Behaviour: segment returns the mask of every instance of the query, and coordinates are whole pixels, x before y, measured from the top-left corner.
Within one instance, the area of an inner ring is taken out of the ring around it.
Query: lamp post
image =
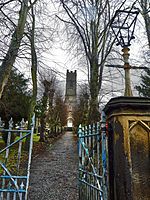
[[[131,49],[127,48],[131,45],[131,40],[135,38],[133,34],[134,34],[134,31],[138,13],[139,13],[138,9],[134,8],[130,8],[122,10],[117,10],[112,20],[111,27],[116,38],[117,42],[116,46],[121,45],[123,54],[124,65],[125,75],[125,91],[124,96],[132,96],[131,84],[130,75],[130,67],[131,69],[129,62],[129,50]]]

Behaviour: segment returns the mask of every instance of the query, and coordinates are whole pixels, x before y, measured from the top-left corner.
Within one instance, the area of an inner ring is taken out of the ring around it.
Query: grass
[[[56,139],[54,138],[50,138],[46,143],[44,142],[39,142],[40,137],[39,134],[34,134],[33,137],[33,145],[32,158],[33,158],[44,152],[47,147],[48,146]],[[20,143],[18,143],[14,145],[10,148],[9,155],[9,157],[7,161],[7,167],[9,171],[10,169],[11,174],[14,175],[17,173],[16,168],[16,166],[18,158],[18,144]],[[27,139],[23,139],[22,144],[21,158],[20,162],[20,166],[19,175],[21,175],[26,174],[28,159],[28,153],[25,149],[25,140]],[[5,163],[5,157],[6,151],[5,151],[1,154],[0,155],[0,162]],[[0,150],[2,150],[5,146],[4,140],[0,139]],[[0,167],[0,174],[4,173],[3,172],[3,170],[1,166]],[[18,135],[15,139],[15,140],[19,139]]]
[[[13,174],[17,173],[16,166],[17,166],[18,158],[18,151],[19,143],[17,143],[10,148],[9,152],[9,156],[7,160],[6,165],[9,171]],[[28,153],[29,152],[25,151],[25,140],[27,139],[23,139],[22,143],[22,147],[20,163],[20,169],[19,173],[22,174],[26,173],[25,172],[28,160]],[[33,137],[33,152],[35,149],[35,154],[40,148],[41,150],[41,146],[39,142],[38,142],[40,137],[36,134],[34,134]],[[6,159],[5,160],[6,151],[5,151],[1,154],[0,155],[0,161],[3,163],[5,163]],[[5,149],[5,144],[3,140],[1,138],[0,140],[0,149],[1,151],[4,147]],[[0,169],[0,174],[2,174],[3,170],[1,166]],[[15,139],[15,142],[18,138],[19,139],[18,135]]]

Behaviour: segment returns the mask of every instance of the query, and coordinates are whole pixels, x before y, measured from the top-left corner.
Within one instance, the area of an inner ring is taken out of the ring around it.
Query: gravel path
[[[78,163],[77,148],[77,141],[75,136],[70,132],[67,132],[63,135],[57,140],[42,154],[41,154],[37,157],[33,158],[31,168],[30,182],[29,191],[29,200],[78,200],[77,177],[77,167]]]

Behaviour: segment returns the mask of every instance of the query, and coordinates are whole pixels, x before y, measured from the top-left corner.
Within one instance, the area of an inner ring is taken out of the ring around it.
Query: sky
[[[87,81],[87,70],[82,68],[78,66],[78,62],[77,58],[72,58],[71,52],[68,53],[68,51],[64,49],[63,50],[61,45],[62,44],[57,41],[54,45],[53,43],[53,48],[51,49],[52,55],[47,55],[49,59],[48,64],[53,68],[58,70],[61,74],[62,75],[58,77],[63,83],[65,87],[65,85],[66,72],[68,68],[71,71],[77,70],[77,76],[78,84],[83,83],[81,82]],[[106,81],[103,82],[103,88],[102,93],[107,93],[103,95],[103,100],[105,104],[111,97],[123,95],[124,93],[124,70],[122,69],[114,69],[110,68],[112,69],[106,69],[106,73],[109,78],[109,80],[111,79],[111,81]],[[144,24],[140,24],[140,27],[136,25],[135,34],[136,38],[131,42],[130,51],[130,56],[129,60],[131,65],[138,66],[143,66],[144,61],[142,58],[142,54],[143,48],[146,44],[146,37],[144,33],[143,25]],[[138,70],[132,69],[134,70],[130,70],[131,74],[131,82],[134,95],[137,96],[138,94],[136,90],[134,89],[135,85],[139,84],[140,76],[142,72],[143,74],[143,70]],[[115,47],[118,48],[121,54],[121,47]],[[123,62],[119,62],[118,64],[122,64],[123,66]],[[108,91],[109,94],[107,94]]]
[[[58,79],[59,79],[61,83],[63,88],[65,87],[66,73],[68,68],[71,71],[77,70],[77,81],[78,85],[86,81],[87,81],[87,70],[84,68],[79,67],[79,61],[72,54],[72,53],[67,51],[65,47],[66,44],[62,43],[64,35],[60,33],[58,34],[59,36],[53,41],[55,41],[52,45],[51,50],[50,48],[49,53],[43,52],[44,57],[46,58],[44,62],[48,66],[54,70],[59,72],[58,75]],[[111,68],[112,69],[105,68],[103,85],[102,86],[101,96],[102,96],[101,100],[105,103],[112,97],[119,96],[124,94],[124,71],[123,69],[119,69]],[[143,27],[144,23],[141,17],[138,17],[138,19],[137,24],[135,30],[135,38],[136,39],[131,42],[130,51],[130,64],[135,66],[141,66],[144,61],[142,58],[142,52],[146,44],[146,38]],[[139,84],[140,78],[140,74],[144,72],[141,70],[130,70],[131,72],[132,87],[134,91],[134,95],[138,95],[134,88],[136,86],[135,85]],[[118,64],[122,64],[123,66],[123,62],[118,61],[117,65]],[[119,49],[119,50],[121,54],[121,47],[115,47]]]

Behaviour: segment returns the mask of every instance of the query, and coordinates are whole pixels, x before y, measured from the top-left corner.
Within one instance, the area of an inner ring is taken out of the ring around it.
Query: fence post
[[[80,140],[81,135],[82,137],[82,126],[80,123],[78,131],[78,151],[79,163],[79,167],[78,165],[79,169],[79,176],[78,174],[79,177],[78,178],[80,179],[80,168],[82,164],[82,146]],[[81,200],[82,196],[82,190],[81,185],[82,185],[80,181],[79,183],[79,200]]]
[[[109,147],[108,145],[109,151],[109,200],[126,200],[149,199],[150,195],[150,189],[148,183],[148,179],[150,178],[149,169],[150,158],[149,155],[149,148],[150,120],[150,98],[140,97],[115,97],[110,100],[105,107],[104,110],[107,116],[107,119],[109,123],[109,130],[108,137]]]
[[[104,200],[107,200],[108,197],[107,192],[107,184],[108,186],[107,181],[107,157],[106,142],[106,117],[104,111],[102,111],[101,118],[101,127],[102,133],[101,131],[102,137],[101,135],[102,139],[102,171],[103,169],[102,173],[103,189],[103,196]]]
[[[28,193],[29,181],[30,172],[31,160],[32,153],[33,141],[34,128],[35,124],[35,113],[32,118],[31,130],[30,141],[29,156],[28,162],[27,177],[26,187],[25,200],[27,200]]]

